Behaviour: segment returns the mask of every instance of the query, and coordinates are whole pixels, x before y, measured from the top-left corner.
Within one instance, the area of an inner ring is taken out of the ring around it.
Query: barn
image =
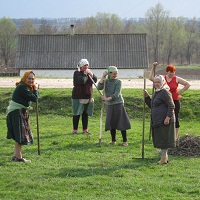
[[[147,38],[146,34],[67,34],[45,35],[32,35],[18,34],[18,43],[16,51],[16,67],[20,72],[21,77],[27,69],[32,69],[38,76],[49,77],[59,77],[72,78],[74,72],[77,68],[77,64],[80,59],[87,58],[90,64],[90,68],[98,77],[102,75],[102,73],[108,66],[113,65],[117,66],[119,70],[119,78],[138,78],[143,77],[144,69],[148,68]]]

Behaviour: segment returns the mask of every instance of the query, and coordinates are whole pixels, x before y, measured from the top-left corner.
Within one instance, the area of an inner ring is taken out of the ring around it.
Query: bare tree
[[[4,62],[5,65],[8,66],[10,60],[12,55],[15,50],[16,46],[16,39],[15,41],[16,35],[16,26],[12,20],[4,17],[0,21],[0,53],[1,57]]]
[[[19,29],[19,33],[24,34],[36,34],[38,31],[37,27],[33,24],[32,20],[28,19],[27,19],[23,21],[22,24]]]
[[[43,20],[45,19],[41,20],[41,24],[39,28],[39,33],[44,34],[53,34],[57,33],[57,28],[54,26],[50,25],[47,21],[48,20]]]
[[[161,44],[162,44],[164,36],[165,31],[166,33],[167,23],[169,18],[168,14],[169,15],[167,11],[164,11],[163,6],[159,3],[154,7],[149,9],[146,13],[145,26],[148,34],[148,38],[150,43],[149,47],[153,48],[153,53],[154,61],[158,61],[159,59],[159,49]]]
[[[195,52],[195,45],[198,41],[198,34],[197,21],[194,17],[191,22],[186,25],[187,36],[186,41],[187,48],[186,51],[187,52],[186,57],[189,65],[191,64],[191,60],[192,56]]]
[[[98,22],[99,26],[98,34],[99,33],[107,34],[114,33],[122,33],[123,31],[124,26],[121,19],[117,16],[119,15],[114,14],[104,13],[97,13],[96,17],[95,17]]]

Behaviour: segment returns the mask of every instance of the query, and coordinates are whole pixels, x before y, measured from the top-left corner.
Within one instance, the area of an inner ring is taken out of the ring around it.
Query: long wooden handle
[[[36,106],[36,114],[37,128],[37,137],[38,151],[38,155],[40,155],[40,139],[39,126],[39,116],[38,105],[38,101],[37,99]]]

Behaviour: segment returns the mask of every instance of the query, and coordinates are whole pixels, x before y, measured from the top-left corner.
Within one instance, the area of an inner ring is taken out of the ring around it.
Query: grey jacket
[[[153,94],[152,99],[148,96],[149,97],[145,97],[145,102],[151,109],[151,117],[152,127],[156,127],[164,125],[164,121],[167,116],[170,117],[170,122],[175,122],[175,117],[174,110],[175,106],[170,92],[165,89],[161,89],[163,90],[156,92]]]

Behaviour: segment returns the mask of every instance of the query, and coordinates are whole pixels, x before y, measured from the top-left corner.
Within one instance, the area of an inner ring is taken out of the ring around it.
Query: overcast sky
[[[169,11],[171,17],[177,17],[181,16],[191,18],[195,17],[200,19],[200,0],[0,0],[0,18],[4,17],[15,18],[70,18],[74,17],[77,18],[81,18],[95,16],[97,12],[106,13],[117,14],[121,18],[135,18],[144,17],[147,10],[153,7],[159,2],[163,5],[165,11]]]

